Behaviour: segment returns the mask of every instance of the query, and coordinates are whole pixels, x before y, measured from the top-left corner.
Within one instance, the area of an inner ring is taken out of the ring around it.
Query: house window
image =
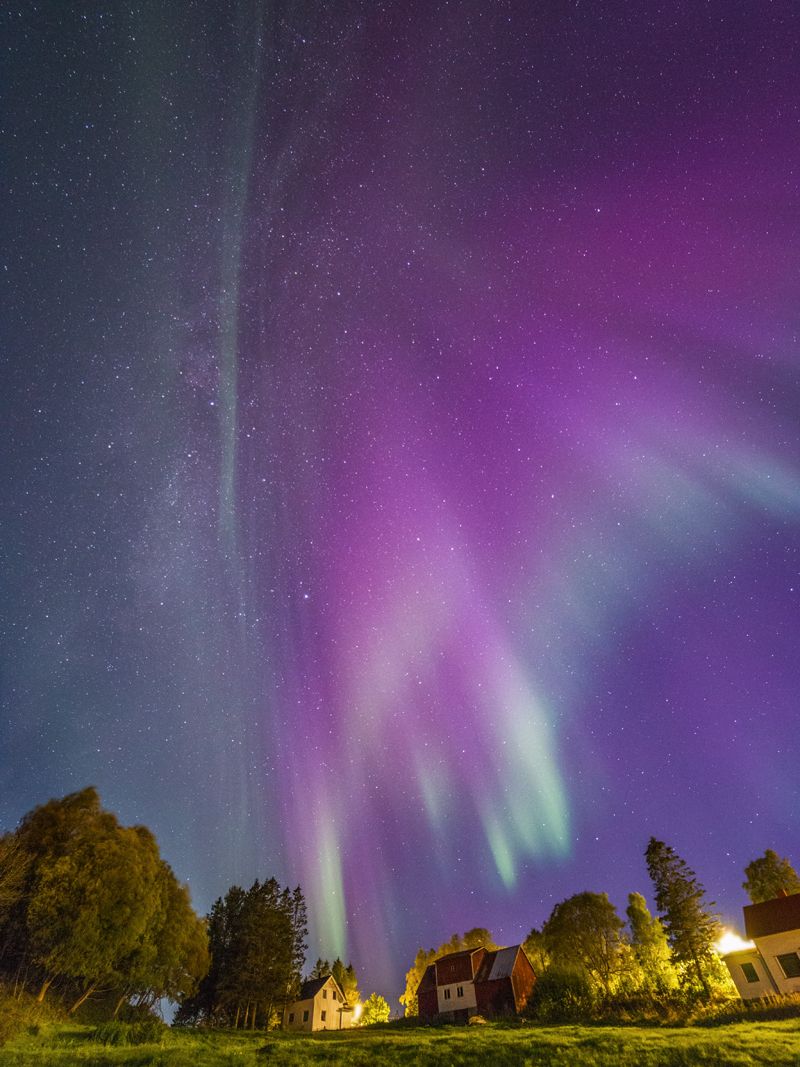
[[[326,1019],[326,1012],[324,1009],[321,1013],[321,1020],[324,1022]]]
[[[335,990],[333,990],[332,993],[332,998],[335,1002],[338,999],[337,994]]]
[[[449,988],[445,988],[444,991],[444,999],[447,1000],[451,999],[451,989]]]
[[[778,955],[777,958],[786,978],[795,978],[800,977],[800,957],[796,952],[786,954]]]
[[[759,981],[758,974],[754,965],[748,962],[741,965],[746,980],[750,983]]]
[[[456,995],[460,998],[464,996],[463,986],[458,986],[456,991]]]
[[[323,999],[327,999],[327,989],[323,989],[322,992]]]
[[[303,1014],[303,1023],[308,1022],[309,1016],[309,1011],[305,1010]]]
[[[289,1014],[289,1023],[293,1023],[294,1021],[294,1014],[293,1012]]]

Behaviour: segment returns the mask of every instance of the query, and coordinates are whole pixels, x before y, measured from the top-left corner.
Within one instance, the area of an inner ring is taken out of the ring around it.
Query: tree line
[[[56,995],[71,1014],[92,997],[96,1013],[114,1018],[150,1011],[163,997],[179,1003],[178,1021],[254,1027],[271,1024],[299,988],[306,947],[306,906],[301,889],[282,888],[273,878],[245,890],[233,885],[203,919],[192,908],[189,892],[160,855],[154,835],[144,826],[125,827],[102,806],[97,791],[91,787],[39,806],[24,816],[16,830],[0,837],[0,983],[10,995],[32,994],[40,1001]],[[356,985],[353,967],[345,970],[345,979]]]
[[[717,993],[731,994],[735,991],[726,968],[715,948],[722,932],[719,918],[694,872],[670,846],[652,837],[644,854],[658,914],[652,916],[642,893],[629,893],[625,922],[605,893],[581,892],[557,904],[541,929],[533,928],[523,945],[538,977],[530,1009],[542,1017],[587,1016],[598,1006],[622,1002],[652,1002],[677,997],[707,1000]],[[754,904],[787,893],[800,892],[800,879],[789,861],[770,850],[746,866],[744,888]],[[406,976],[406,988],[400,999],[408,1016],[418,1014],[416,991],[427,967],[439,957],[468,948],[497,948],[488,930],[478,927],[429,950],[420,949]]]

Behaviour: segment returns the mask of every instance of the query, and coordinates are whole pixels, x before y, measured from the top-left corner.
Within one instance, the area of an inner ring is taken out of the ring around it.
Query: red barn
[[[525,1007],[536,980],[535,972],[521,945],[490,951],[482,947],[449,954],[438,959],[427,968],[417,989],[418,1009],[421,1018],[431,1020],[437,1018],[455,1022],[465,1021],[474,1014],[489,1016],[518,1013]]]

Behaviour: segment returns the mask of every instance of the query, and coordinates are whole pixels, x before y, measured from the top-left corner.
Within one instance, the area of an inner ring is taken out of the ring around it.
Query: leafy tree
[[[582,973],[607,996],[613,992],[623,964],[623,943],[621,935],[623,924],[606,894],[584,892],[573,896],[555,906],[543,929],[545,947],[558,969]]]
[[[309,975],[309,979],[318,979],[323,978],[332,973],[331,969],[331,965],[328,960],[318,958]]]
[[[490,951],[494,951],[499,947],[495,942],[489,930],[485,928],[477,927],[466,932],[460,942],[457,951],[482,947]],[[457,938],[456,934],[453,938]]]
[[[670,950],[666,932],[660,919],[651,915],[644,898],[640,893],[629,893],[626,912],[631,934],[630,946],[640,973],[638,984],[643,991],[655,994],[662,994],[676,988],[678,984],[678,978],[672,963]]]
[[[550,964],[551,960],[545,944],[544,934],[535,927],[531,930],[523,944],[523,948],[537,976],[541,976]]]
[[[26,875],[31,862],[31,857],[23,848],[16,834],[7,834],[0,837],[0,919],[6,917],[15,905],[19,904],[22,898]]]
[[[409,1017],[418,1015],[418,1006],[417,989],[428,966],[438,958],[436,950],[432,949],[428,950],[420,948],[417,952],[411,967],[406,974],[404,993],[399,998],[400,1002],[404,1007],[404,1015]]]
[[[376,993],[372,993],[364,1003],[361,1020],[364,1025],[387,1022],[390,1016],[390,1008],[388,1003],[383,997]]]
[[[102,983],[116,983],[123,975],[124,963],[144,937],[157,905],[157,896],[152,892],[158,869],[158,850],[152,835],[142,828],[124,829],[119,827],[112,833],[88,833],[75,840],[64,854],[40,863],[33,895],[28,910],[28,924],[37,961],[48,975],[39,995],[43,997],[50,983],[59,976],[77,980],[83,989],[70,1010],[74,1010]]]
[[[776,898],[784,893],[791,894],[800,892],[800,878],[787,858],[781,858],[772,849],[767,849],[764,855],[752,861],[745,869],[746,879],[743,886],[753,904]]]
[[[654,886],[656,905],[661,915],[674,962],[681,967],[686,978],[697,985],[708,998],[713,987],[719,981],[720,965],[714,946],[722,931],[718,918],[710,909],[715,905],[705,902],[705,891],[694,873],[671,847],[652,837],[646,851],[648,871]]]

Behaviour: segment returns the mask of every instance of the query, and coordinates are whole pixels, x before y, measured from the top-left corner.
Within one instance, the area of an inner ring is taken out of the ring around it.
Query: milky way
[[[41,799],[94,783],[123,820],[147,822],[201,910],[232,883],[272,875],[302,885],[311,906],[311,953],[352,958],[366,986],[396,997],[413,951],[478,923],[513,943],[571,892],[607,890],[621,908],[628,890],[648,891],[642,851],[653,833],[685,856],[730,920],[738,919],[743,865],[770,846],[799,860],[796,720],[800,690],[800,378],[798,374],[798,17],[792,5],[725,2],[632,9],[619,3],[135,3],[105,13],[94,4],[29,4],[2,16],[9,47],[3,404],[0,813],[6,827]]]

